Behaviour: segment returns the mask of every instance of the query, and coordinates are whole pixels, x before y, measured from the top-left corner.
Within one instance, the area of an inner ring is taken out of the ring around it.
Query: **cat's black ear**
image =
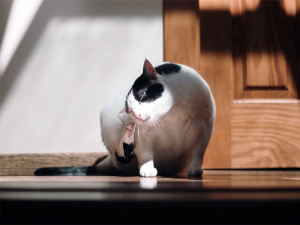
[[[150,78],[155,79],[157,76],[157,72],[150,62],[149,62],[146,58],[144,62],[143,73],[146,76],[152,77]]]

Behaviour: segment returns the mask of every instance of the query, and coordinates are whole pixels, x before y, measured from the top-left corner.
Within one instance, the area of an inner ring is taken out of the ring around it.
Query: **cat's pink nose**
[[[141,113],[134,116],[138,119],[141,119]]]

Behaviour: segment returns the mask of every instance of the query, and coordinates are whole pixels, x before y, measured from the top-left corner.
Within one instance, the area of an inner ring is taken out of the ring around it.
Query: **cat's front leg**
[[[154,166],[154,164],[153,160],[151,160],[147,162],[140,166],[140,171],[139,169],[140,176],[145,177],[153,177],[157,176],[157,170]]]
[[[137,139],[139,140],[135,149],[135,154],[137,158],[139,166],[139,172],[140,176],[145,177],[156,177],[158,172],[154,165],[153,156],[153,146],[151,142],[147,139],[146,138],[138,137]]]

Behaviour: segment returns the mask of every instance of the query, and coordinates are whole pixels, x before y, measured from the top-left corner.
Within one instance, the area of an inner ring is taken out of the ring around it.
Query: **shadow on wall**
[[[59,2],[59,8],[57,1],[44,1],[34,19],[9,65],[6,71],[0,79],[0,107],[11,87],[14,81],[19,74],[21,69],[29,58],[36,44],[45,30],[50,21],[57,18],[68,18],[66,17],[75,18],[91,18],[95,17],[108,18],[116,17],[120,18],[124,17],[141,18],[149,17],[149,18],[161,16],[161,12],[157,10],[157,4],[151,4],[151,2],[138,1],[135,0],[131,1],[63,1]],[[5,25],[11,5],[12,1],[0,1],[0,13],[1,17],[0,28],[0,43],[3,36]],[[120,32],[118,38],[122,39],[123,34]],[[114,54],[118,54],[117,50]]]
[[[3,36],[6,23],[8,18],[9,12],[10,8],[11,10],[12,1],[0,1],[0,44],[2,41]]]
[[[136,0],[124,1],[95,1],[91,0],[61,1],[45,0],[33,20],[5,72],[0,78],[0,153],[78,152],[86,152],[105,151],[101,143],[99,120],[100,109],[108,99],[123,90],[129,88],[136,77],[140,75],[145,56],[155,64],[159,63],[163,60],[162,5],[162,1],[140,1]],[[0,29],[3,35],[3,28],[1,24]]]

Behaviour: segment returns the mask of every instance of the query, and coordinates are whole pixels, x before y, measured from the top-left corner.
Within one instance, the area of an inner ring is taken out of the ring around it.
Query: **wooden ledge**
[[[0,155],[0,176],[22,176],[33,175],[33,173],[37,168],[44,167],[81,166],[87,166],[92,165],[101,158],[106,157],[108,153],[104,152],[92,152],[88,153],[58,153],[36,154],[4,154]]]

